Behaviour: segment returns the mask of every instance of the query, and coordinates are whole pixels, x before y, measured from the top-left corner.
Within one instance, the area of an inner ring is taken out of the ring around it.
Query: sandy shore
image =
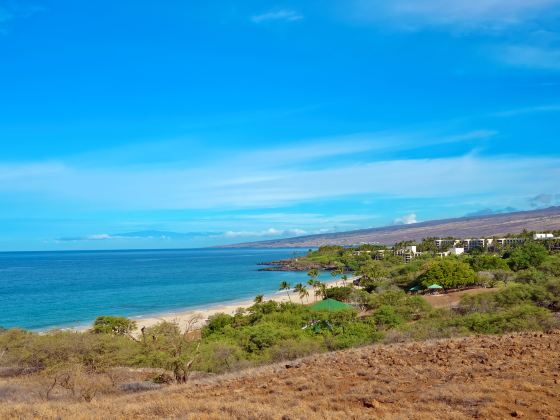
[[[219,313],[224,313],[232,315],[240,308],[248,308],[254,304],[253,299],[227,302],[220,304],[210,305],[202,308],[198,308],[177,312],[167,313],[156,316],[136,317],[130,317],[137,322],[138,329],[152,326],[163,321],[174,322],[178,324],[182,330],[188,327],[190,330],[201,328],[205,324],[209,317]],[[264,301],[288,302],[288,297],[285,291],[264,295]],[[342,286],[342,279],[333,281],[325,282],[327,288]],[[290,290],[290,295],[292,302],[297,303],[301,302],[298,295],[292,290]],[[314,302],[313,289],[309,289],[309,301]],[[346,280],[346,284],[350,284],[357,277],[350,277]]]

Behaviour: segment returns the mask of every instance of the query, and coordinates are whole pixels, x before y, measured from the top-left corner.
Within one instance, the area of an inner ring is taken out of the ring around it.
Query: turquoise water
[[[196,250],[43,252],[0,253],[0,327],[20,327],[34,330],[89,325],[98,315],[142,316],[168,312],[254,297],[258,294],[276,291],[280,282],[285,280],[293,284],[306,281],[306,273],[276,272],[258,272],[260,262],[290,257],[295,253],[302,254],[303,250],[202,249]]]

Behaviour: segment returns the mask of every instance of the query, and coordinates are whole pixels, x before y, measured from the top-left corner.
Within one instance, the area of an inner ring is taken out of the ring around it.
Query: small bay
[[[285,280],[293,284],[308,280],[305,272],[287,272],[259,271],[258,263],[305,254],[305,250],[281,249],[191,249],[185,250],[97,251],[69,252],[26,252],[0,253],[0,327],[8,328],[15,327],[38,330],[89,325],[98,315],[112,315],[136,317],[160,314],[185,309],[196,308],[250,298],[258,294],[270,293],[276,291],[280,282]]]

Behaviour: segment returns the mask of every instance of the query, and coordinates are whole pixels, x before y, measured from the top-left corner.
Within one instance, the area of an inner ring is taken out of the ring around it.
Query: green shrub
[[[508,264],[512,270],[517,271],[530,268],[531,267],[537,267],[545,261],[548,255],[548,251],[543,245],[535,242],[529,241],[515,248],[510,254],[508,260]]]
[[[288,339],[274,345],[270,350],[270,356],[272,361],[292,360],[306,356],[323,351],[327,348],[323,346],[322,342],[314,338],[307,337],[303,337],[298,339]]]
[[[360,345],[369,344],[378,341],[382,338],[383,333],[377,330],[374,324],[366,322],[355,321],[344,326],[341,333],[332,335],[328,334],[325,334],[325,344],[330,350],[334,350],[347,348]]]
[[[427,287],[433,284],[437,284],[445,288],[450,288],[461,287],[476,284],[477,281],[476,274],[472,268],[467,264],[455,258],[449,257],[429,262],[424,268],[424,272],[418,277],[418,281],[422,286]]]
[[[240,346],[230,341],[222,340],[217,341],[210,341],[203,344],[200,348],[200,356],[196,361],[195,366],[196,370],[217,373],[221,373],[235,369],[239,361],[243,359],[243,351]]]
[[[555,301],[555,296],[543,284],[531,284],[513,283],[496,292],[491,292],[475,295],[467,295],[462,298],[458,308],[461,313],[484,312],[490,312],[499,310],[522,304],[532,304],[547,308],[551,307]]]
[[[394,307],[387,305],[381,305],[376,311],[373,316],[374,321],[378,327],[387,329],[395,327],[403,323],[404,319],[397,312]]]
[[[557,326],[557,322],[550,312],[543,308],[540,308],[530,304],[524,304],[499,312],[473,313],[453,320],[452,325],[463,328],[471,332],[489,334],[495,334],[526,330],[545,330]]]
[[[232,325],[233,321],[233,317],[229,315],[223,313],[219,313],[210,317],[206,326],[202,329],[202,337],[208,337],[214,334],[222,332],[225,327]]]
[[[124,317],[106,316],[98,316],[95,321],[92,330],[93,333],[98,334],[102,334],[125,335],[131,333],[136,327],[136,322]]]
[[[326,290],[326,298],[334,299],[335,300],[339,301],[348,302],[349,301],[354,289],[349,286],[345,286],[347,287],[336,287],[330,288]]]
[[[482,253],[480,254],[471,255],[466,259],[474,271],[478,272],[482,271],[501,270],[509,270],[509,267],[506,261],[499,256],[491,254]]]
[[[267,322],[263,322],[245,328],[240,331],[241,344],[245,350],[249,353],[257,352],[269,348],[283,340],[296,337],[301,334],[298,331],[288,328],[280,324]]]

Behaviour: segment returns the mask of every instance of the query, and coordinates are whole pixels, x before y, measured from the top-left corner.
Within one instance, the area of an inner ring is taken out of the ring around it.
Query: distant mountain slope
[[[315,247],[328,244],[333,245],[352,245],[364,243],[377,243],[390,245],[403,240],[420,240],[426,237],[443,237],[450,236],[462,238],[501,235],[509,233],[519,233],[524,229],[537,231],[560,230],[560,207],[551,207],[546,209],[491,215],[467,217],[423,222],[410,225],[400,225],[336,233],[315,235],[273,240],[244,243],[226,246],[230,248],[244,247],[267,248],[294,247]]]

